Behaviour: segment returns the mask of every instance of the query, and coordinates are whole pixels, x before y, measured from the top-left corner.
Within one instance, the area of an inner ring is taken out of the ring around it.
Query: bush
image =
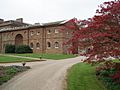
[[[32,53],[33,52],[31,48],[27,45],[18,45],[20,46],[16,46],[15,53],[20,53],[18,54],[25,53]]]
[[[96,74],[98,78],[99,79],[103,81],[108,89],[109,90],[120,90],[120,63],[118,62],[119,63],[116,62],[108,61],[106,62],[102,65],[96,68]]]
[[[9,44],[8,43],[5,47],[5,53],[15,53],[15,45]]]

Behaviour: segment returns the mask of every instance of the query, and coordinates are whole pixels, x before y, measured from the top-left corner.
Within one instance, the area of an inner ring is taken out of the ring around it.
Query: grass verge
[[[101,82],[96,78],[95,71],[95,67],[92,66],[88,64],[84,63],[80,63],[73,65],[71,69],[68,70],[67,81],[67,90],[107,90]]]
[[[11,62],[17,62],[28,61],[32,61],[32,59],[23,58],[19,58],[15,57],[7,56],[0,55],[0,63]]]
[[[34,54],[17,54],[15,55],[22,56],[31,57],[38,58],[43,57],[41,58],[48,59],[58,60],[63,59],[72,58],[77,57],[75,55],[71,55],[61,54],[36,54],[32,53]]]

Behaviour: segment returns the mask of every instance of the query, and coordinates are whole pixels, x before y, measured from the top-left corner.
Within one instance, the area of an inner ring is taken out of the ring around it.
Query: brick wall
[[[59,53],[69,53],[69,50],[68,52],[69,45],[65,46],[62,44],[67,41],[68,41],[68,40],[72,35],[72,30],[67,29],[63,26],[65,25],[57,25],[59,26],[54,25],[56,26],[52,26],[38,27],[28,28],[24,29],[16,30],[5,32],[0,33],[0,51],[4,52],[5,43],[6,44],[15,44],[15,39],[17,35],[21,35],[23,38],[23,44],[28,45],[32,48],[34,53],[56,53],[54,54]],[[65,28],[65,30],[63,31],[60,30],[62,29]],[[48,42],[50,43],[50,47],[48,46]]]

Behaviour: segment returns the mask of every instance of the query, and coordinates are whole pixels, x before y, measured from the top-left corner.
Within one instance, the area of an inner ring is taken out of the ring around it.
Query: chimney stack
[[[18,22],[23,23],[23,18],[19,18],[15,20]]]
[[[5,20],[0,18],[0,23],[5,22],[3,21]]]

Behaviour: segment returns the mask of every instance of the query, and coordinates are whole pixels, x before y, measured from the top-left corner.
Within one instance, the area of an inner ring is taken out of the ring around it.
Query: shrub
[[[15,45],[9,44],[8,43],[5,47],[5,53],[15,53]]]
[[[33,52],[31,48],[27,45],[18,45],[20,46],[16,46],[15,53],[20,53],[18,54],[25,53],[32,53]]]
[[[96,70],[96,74],[98,78],[99,79],[103,81],[109,90],[119,90],[120,88],[120,63],[109,61],[106,62],[102,65],[97,67]]]

